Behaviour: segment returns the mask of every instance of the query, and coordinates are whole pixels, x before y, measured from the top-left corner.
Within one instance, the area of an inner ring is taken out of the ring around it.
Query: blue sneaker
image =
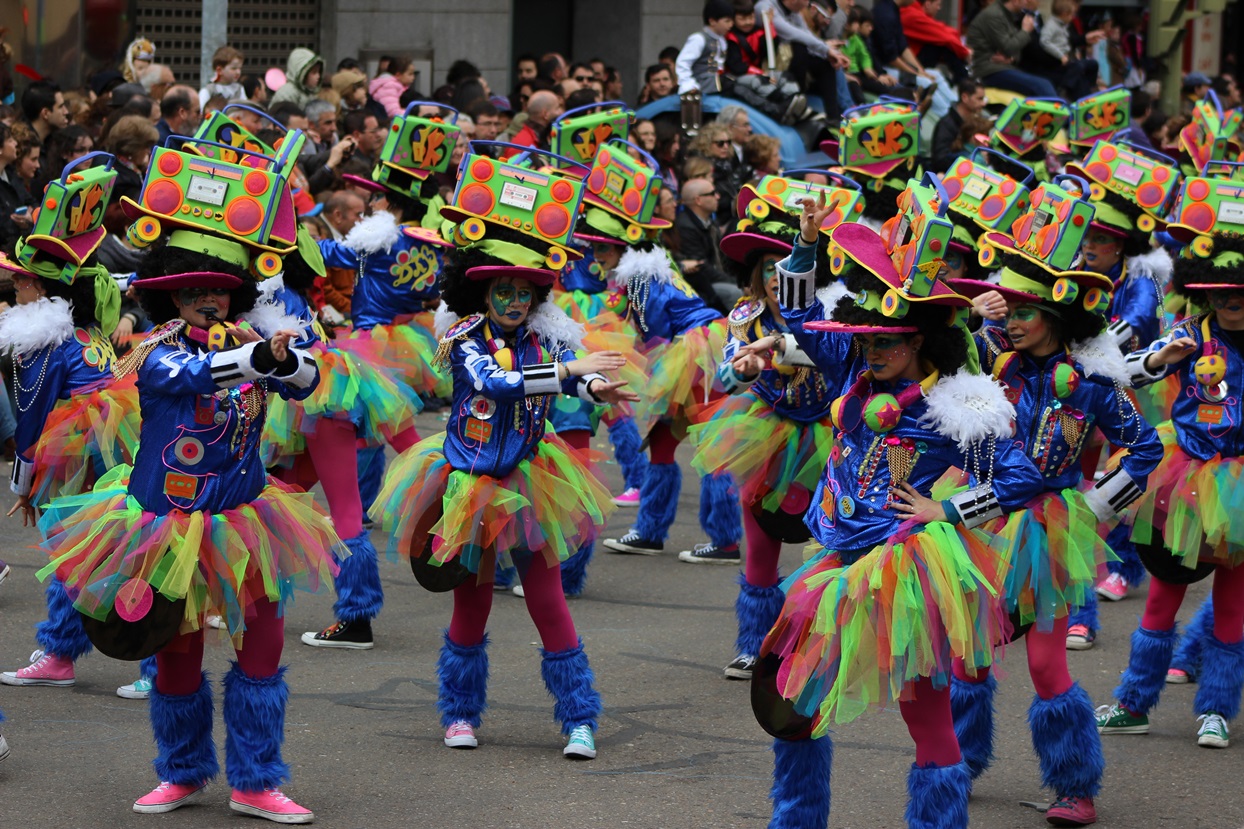
[[[116,693],[120,698],[139,700],[145,700],[149,698],[152,687],[152,681],[146,678],[140,678],[133,683],[118,688]]]
[[[597,755],[592,728],[586,725],[581,725],[572,730],[566,746],[563,751],[563,755],[572,759],[594,759]]]

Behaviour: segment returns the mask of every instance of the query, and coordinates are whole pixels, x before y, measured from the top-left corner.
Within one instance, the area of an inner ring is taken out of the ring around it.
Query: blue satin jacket
[[[524,324],[505,340],[504,350],[513,363],[503,366],[489,347],[487,324],[483,315],[474,315],[459,321],[447,331],[442,342],[453,341],[449,362],[454,386],[444,445],[445,456],[454,470],[502,478],[532,454],[545,434],[545,422],[556,394],[575,394],[594,403],[586,388],[592,379],[604,379],[597,374],[558,381],[557,364],[576,359],[573,351],[561,345],[552,354]]]
[[[1148,346],[1160,335],[1161,323],[1159,307],[1161,300],[1158,286],[1147,276],[1124,273],[1124,262],[1119,262],[1107,275],[1114,283],[1113,292],[1108,314],[1111,324],[1110,329],[1116,336],[1120,349],[1125,353]]]
[[[628,316],[636,326],[645,344],[658,339],[668,341],[695,328],[702,327],[722,318],[720,314],[707,305],[685,281],[675,273],[669,281],[642,274],[629,279],[626,285]]]
[[[330,240],[319,240],[320,250],[328,267],[353,269],[357,275],[351,302],[351,318],[354,330],[366,330],[378,325],[391,324],[396,317],[418,313],[425,310],[425,305],[440,296],[437,278],[443,264],[441,247],[418,241],[400,233],[388,251],[381,250],[370,253],[359,253],[342,243]]]
[[[233,508],[255,499],[267,482],[259,447],[269,390],[289,399],[305,399],[320,381],[314,358],[302,349],[290,349],[298,366],[287,375],[264,374],[254,367],[252,358],[257,342],[214,353],[182,331],[170,336],[166,326],[159,327],[140,349],[156,342],[136,372],[143,428],[128,491],[145,510],[162,516],[174,509],[216,512]]]

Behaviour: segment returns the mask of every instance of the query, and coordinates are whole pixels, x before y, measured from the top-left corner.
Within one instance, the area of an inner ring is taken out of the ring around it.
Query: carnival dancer
[[[1244,285],[1239,276],[1244,259],[1244,240],[1234,232],[1235,225],[1199,222],[1195,229],[1182,220],[1167,231],[1189,243],[1175,263],[1173,290],[1210,311],[1181,322],[1144,350],[1130,354],[1127,360],[1137,386],[1176,375],[1181,389],[1171,408],[1172,435],[1164,435],[1165,456],[1151,480],[1150,492],[1136,508],[1132,538],[1152,578],[1141,624],[1133,634],[1128,666],[1115,692],[1116,703],[1099,708],[1097,723],[1101,734],[1141,734],[1149,732],[1148,714],[1160,696],[1175,645],[1175,619],[1189,583],[1214,573],[1212,631],[1201,638],[1201,659],[1194,710],[1199,720],[1198,745],[1219,749],[1229,745],[1229,722],[1238,714],[1244,677],[1244,533],[1238,520],[1242,414],[1239,398],[1228,392],[1244,383]],[[1209,191],[1212,186],[1204,177],[1185,180],[1181,204],[1199,204],[1190,194]],[[1231,215],[1238,202],[1220,202],[1218,216]]]
[[[777,618],[783,602],[778,565],[782,543],[803,543],[810,537],[803,519],[834,444],[829,412],[833,397],[825,377],[799,348],[777,305],[777,262],[787,257],[799,228],[797,216],[786,213],[784,200],[753,206],[761,196],[748,185],[737,200],[740,229],[726,236],[720,245],[744,294],[727,317],[731,332],[717,374],[728,394],[707,409],[701,422],[689,429],[689,438],[698,449],[691,465],[703,476],[724,469],[739,483],[746,544],[745,568],[739,577],[739,591],[735,606],[738,625],[735,658],[723,669],[727,679],[750,679],[762,641]],[[832,282],[826,244],[830,228],[822,227],[817,260],[817,297],[823,307],[832,308],[844,291],[840,282]],[[778,188],[782,193],[835,191],[781,178]],[[740,347],[751,344],[774,349],[771,365],[754,353],[736,361]],[[763,212],[763,222],[745,217]]]
[[[132,462],[138,441],[139,409],[134,382],[113,382],[114,353],[108,337],[118,322],[121,298],[115,279],[93,258],[106,233],[99,219],[72,233],[61,209],[46,207],[31,235],[18,243],[15,261],[0,255],[0,268],[12,276],[18,304],[0,315],[0,345],[14,354],[17,407],[16,450],[11,487],[18,497],[9,515],[21,512],[24,524],[35,526],[38,509],[57,497],[88,492],[98,477],[119,464]],[[93,648],[61,579],[53,578],[46,587],[47,617],[36,629],[38,646],[27,668],[0,674],[0,684],[32,686],[72,686],[75,682],[74,662]],[[49,184],[48,200],[54,205],[100,198],[106,203],[115,179],[110,156],[100,153],[84,157],[104,163],[92,169],[75,162]],[[146,671],[139,680],[118,690],[122,697],[145,699],[150,679]]]
[[[103,477],[92,493],[52,502],[40,522],[51,562],[40,574],[58,573],[77,597],[77,609],[96,618],[107,618],[130,594],[185,604],[171,642],[156,654],[158,668],[150,703],[160,785],[133,804],[137,813],[167,812],[196,801],[219,770],[212,735],[212,686],[202,668],[205,615],[223,616],[238,656],[225,676],[226,775],[232,790],[230,809],[284,823],[310,823],[313,814],[286,797],[278,788],[290,773],[281,756],[288,689],[279,663],[283,642],[283,606],[296,586],[313,590],[330,582],[333,566],[330,550],[348,554],[310,494],[295,492],[266,477],[259,450],[268,393],[307,398],[319,380],[313,355],[288,345],[295,333],[281,330],[269,339],[231,324],[254,304],[257,293],[246,248],[236,241],[180,228],[161,238],[145,257],[133,286],[156,328],[116,369],[119,376],[135,373],[145,422],[134,467],[119,466]],[[141,622],[143,603],[129,612]]]
[[[356,365],[381,369],[401,387],[408,387],[427,399],[448,396],[449,382],[431,363],[436,349],[429,308],[436,305],[440,291],[437,280],[447,242],[439,235],[441,199],[431,169],[443,153],[452,153],[456,133],[440,121],[416,117],[409,109],[395,120],[370,179],[348,175],[350,182],[373,192],[369,214],[354,226],[343,241],[323,240],[317,242],[327,267],[354,269],[357,277],[351,301],[352,332],[333,341],[333,349]],[[362,553],[340,562],[334,623],[320,631],[305,632],[300,641],[309,646],[366,649],[373,646],[371,623],[384,605],[376,558],[364,530],[370,500],[360,495],[358,520],[353,517],[353,505],[346,508],[344,536]],[[418,129],[447,136],[438,151],[417,160],[397,137]],[[366,453],[371,473],[360,482],[358,474],[346,472],[341,488],[368,491],[367,478],[377,483],[385,471],[382,451]],[[419,436],[412,423],[387,431],[384,438],[399,454],[418,442]],[[333,443],[345,452],[343,435]],[[391,408],[389,417],[401,414]]]
[[[831,268],[847,268],[846,287],[854,293],[829,310],[813,297],[816,229],[830,209],[806,200],[792,256],[778,263],[780,309],[797,342],[841,394],[830,409],[837,432],[832,456],[805,520],[822,551],[782,584],[787,597],[778,620],[764,642],[753,681],[754,709],[776,739],[772,829],[804,829],[826,825],[830,806],[831,723],[854,720],[868,705],[896,701],[916,745],[916,760],[908,775],[907,825],[924,829],[966,828],[970,778],[955,738],[948,693],[952,659],[959,656],[975,667],[986,666],[1005,623],[1000,602],[1007,562],[968,530],[1006,510],[1016,510],[1040,490],[1040,475],[1010,438],[1014,409],[993,379],[963,372],[968,346],[961,315],[969,302],[934,278],[942,262],[931,250],[944,250],[952,229],[934,205],[950,199],[912,181],[899,203],[906,218],[888,226],[889,243],[858,223],[843,224],[832,230]],[[932,485],[953,467],[972,471],[972,488],[940,503],[927,497]],[[757,702],[766,686],[797,726],[782,732]],[[913,269],[896,272],[892,253]],[[917,238],[906,236],[918,216]],[[802,666],[787,673],[781,664]]]
[[[728,334],[726,321],[703,301],[675,270],[666,250],[654,241],[655,235],[671,224],[652,215],[662,185],[657,162],[634,145],[614,140],[598,152],[587,185],[583,214],[576,232],[577,238],[592,245],[593,256],[612,282],[624,291],[628,319],[641,337],[651,376],[644,389],[643,405],[652,424],[647,431],[650,460],[633,529],[620,537],[604,539],[604,547],[614,553],[660,555],[676,514],[682,480],[674,452],[700,411],[723,392],[716,379],[717,360]],[[737,491],[733,480],[724,473],[701,477],[699,518],[709,542],[681,552],[678,559],[691,563],[739,564],[741,530]],[[634,205],[603,183],[611,175],[633,182],[626,191],[647,190],[642,204]],[[635,161],[620,150],[632,153],[641,160]]]
[[[1099,522],[1112,519],[1143,491],[1146,479],[1161,458],[1161,446],[1153,429],[1137,412],[1123,388],[1130,380],[1114,338],[1104,331],[1110,281],[1100,275],[1079,269],[1072,239],[1047,256],[1058,265],[1039,259],[1037,233],[1029,231],[1014,241],[997,233],[986,234],[983,244],[996,246],[1002,267],[998,284],[959,279],[951,287],[974,298],[974,308],[987,320],[1004,321],[1005,327],[984,325],[975,336],[982,368],[1006,384],[1017,411],[1015,438],[1043,475],[1044,493],[1025,508],[982,529],[999,537],[1010,549],[1006,596],[1008,610],[1017,629],[1011,638],[1026,634],[1028,669],[1036,692],[1027,715],[1044,785],[1053,789],[1057,797],[1046,813],[1046,821],[1057,826],[1084,826],[1097,821],[1093,798],[1099,793],[1104,763],[1089,696],[1069,675],[1065,645],[1069,615],[1091,592],[1099,566],[1109,557],[1099,530]],[[996,683],[987,665],[972,673],[956,662],[951,699],[959,745],[974,780],[988,768],[993,756],[993,708]],[[1094,428],[1112,444],[1127,449],[1118,466],[1082,494],[1080,457]],[[1051,201],[1056,185],[1047,183],[1041,190],[1042,201]],[[1059,187],[1059,203],[1074,204]]]

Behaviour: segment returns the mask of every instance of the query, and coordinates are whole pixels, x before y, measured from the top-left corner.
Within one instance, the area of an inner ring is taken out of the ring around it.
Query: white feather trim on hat
[[[284,287],[283,272],[271,277],[257,282],[258,294],[257,302],[272,301],[278,290]]]
[[[1147,253],[1126,259],[1125,264],[1126,270],[1129,275],[1144,277],[1151,279],[1157,287],[1159,291],[1164,292],[1171,278],[1173,271],[1173,261],[1168,251],[1164,248],[1159,247]]]
[[[1071,344],[1070,349],[1072,357],[1084,370],[1087,376],[1097,376],[1130,387],[1132,373],[1128,368],[1123,354],[1120,350],[1114,337],[1108,333],[1102,333],[1088,340]]]
[[[73,335],[75,327],[73,320],[73,305],[63,298],[42,297],[32,303],[14,306],[0,314],[0,348],[18,355],[31,353],[63,343]]]
[[[928,409],[919,422],[956,441],[962,452],[968,452],[971,446],[991,437],[1009,437],[1013,432],[1014,406],[1006,397],[1004,387],[990,376],[970,373],[961,370],[950,376],[941,378],[924,398]]]
[[[310,325],[310,321],[288,312],[283,302],[271,298],[256,303],[255,307],[244,314],[239,315],[239,319],[247,322],[267,339],[282,330],[292,330],[300,333]]]
[[[544,301],[529,316],[527,322],[529,329],[535,333],[549,351],[559,351],[566,348],[576,351],[582,347],[582,339],[585,329],[583,325],[573,320],[558,306],[551,301]]]
[[[438,306],[435,312],[434,319],[434,332],[438,340],[444,337],[448,330],[459,321],[460,317],[456,313],[449,309],[448,305],[442,301]]]
[[[840,282],[834,282],[827,286],[817,290],[815,296],[825,310],[827,319],[842,297],[849,296],[854,296],[847,289],[844,283]]]
[[[387,211],[381,211],[362,219],[350,230],[342,243],[356,253],[365,255],[382,251],[388,252],[398,240],[400,236],[400,229],[396,218]]]
[[[624,285],[635,277],[648,275],[655,281],[668,284],[672,282],[674,273],[664,248],[658,246],[649,251],[640,251],[632,248],[625,251],[621,258],[618,267],[614,270],[613,278],[620,284]]]

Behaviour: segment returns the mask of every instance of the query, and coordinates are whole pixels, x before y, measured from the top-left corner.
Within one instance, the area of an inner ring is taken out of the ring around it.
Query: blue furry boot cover
[[[792,741],[777,739],[773,743],[774,757],[773,783],[770,795],[773,805],[773,814],[767,829],[824,829],[828,824],[831,802],[831,776],[833,756],[833,744],[829,735],[821,738]]]
[[[214,778],[220,770],[212,734],[213,720],[213,692],[207,674],[203,673],[199,690],[187,695],[170,695],[162,693],[153,685],[149,698],[149,715],[158,754],[152,763],[159,780],[181,785],[196,785]]]
[[[642,450],[642,441],[633,417],[624,417],[615,421],[608,426],[609,437],[614,449],[615,458],[621,469],[626,488],[642,489],[649,464],[648,459]]]
[[[578,596],[583,592],[586,582],[586,574],[587,568],[593,557],[595,541],[589,541],[581,545],[575,554],[561,564],[561,580],[563,592],[566,596]]]
[[[677,464],[654,464],[649,464],[648,473],[642,486],[635,528],[643,540],[663,542],[668,538],[669,529],[676,516],[679,496],[681,488],[681,470]]]
[[[1067,691],[1048,700],[1035,695],[1028,716],[1034,750],[1038,757],[1043,786],[1050,788],[1060,797],[1095,797],[1099,792],[1105,765],[1092,702],[1081,686],[1074,682]]]
[[[968,801],[971,789],[971,778],[966,763],[961,762],[950,766],[936,766],[931,764],[923,767],[913,764],[909,772],[907,781],[909,798],[905,816],[908,829],[968,829]]]
[[[1215,712],[1230,722],[1238,715],[1240,708],[1241,689],[1244,684],[1244,641],[1226,644],[1210,633],[1202,640],[1203,646],[1201,668],[1194,704],[1194,711],[1198,716]]]
[[[340,568],[335,584],[338,599],[334,604],[334,613],[337,619],[344,622],[370,621],[378,615],[383,605],[384,598],[378,570],[378,557],[368,531],[364,530],[357,536],[343,541],[352,554],[340,562]]]
[[[382,485],[386,467],[385,452],[385,445],[374,447],[360,448],[357,453],[359,487],[362,505],[365,516],[369,514]]]
[[[281,750],[284,739],[285,714],[288,698],[288,687],[284,679],[285,667],[268,677],[254,678],[246,675],[234,661],[224,679],[223,717],[226,729],[226,777],[231,787],[246,793],[259,792],[267,788],[276,788],[289,779],[289,766],[283,761]]]
[[[75,609],[63,582],[55,576],[48,584],[45,595],[48,614],[46,620],[36,626],[36,641],[45,652],[58,657],[75,660],[91,651],[93,647],[84,630],[79,612]]]
[[[555,698],[554,717],[561,723],[563,735],[568,735],[576,726],[587,725],[595,732],[602,705],[600,696],[594,687],[594,677],[580,639],[578,646],[563,651],[551,652],[541,649],[542,660],[541,671],[547,690]]]
[[[1085,594],[1085,602],[1079,607],[1074,609],[1069,618],[1068,626],[1083,625],[1095,634],[1099,629],[1099,621],[1098,608],[1099,600],[1096,592],[1090,589]]]
[[[952,678],[951,691],[951,706],[954,728],[964,762],[967,766],[972,780],[978,778],[991,764],[994,757],[994,739],[995,733],[994,718],[995,710],[994,701],[998,684],[995,678],[991,672],[984,682],[967,682],[957,678]]]
[[[699,521],[702,528],[712,543],[719,548],[726,548],[737,544],[742,535],[741,514],[738,498],[738,490],[731,475],[727,473],[716,473],[701,478]]]
[[[1118,561],[1112,560],[1108,562],[1107,567],[1110,573],[1121,575],[1132,588],[1138,586],[1144,582],[1147,572],[1130,537],[1132,529],[1130,523],[1120,522],[1107,536],[1106,543],[1119,557]]]
[[[140,661],[140,676],[153,682],[156,676],[157,670],[157,661],[155,656],[150,656]]]
[[[1147,714],[1157,703],[1165,684],[1165,676],[1170,665],[1177,634],[1176,629],[1165,631],[1151,631],[1139,626],[1131,638],[1131,650],[1128,665],[1114,691],[1115,699],[1134,714]]]
[[[735,606],[738,628],[736,647],[738,655],[759,656],[761,644],[770,629],[777,620],[783,605],[785,596],[780,586],[780,582],[769,587],[758,587],[747,583],[744,573],[738,575],[739,591]]]
[[[486,693],[489,670],[487,653],[488,639],[487,634],[481,643],[473,646],[462,646],[452,642],[446,630],[437,665],[439,688],[437,707],[441,714],[442,726],[447,728],[454,722],[465,719],[474,729],[480,726],[482,713],[486,710]]]
[[[1201,671],[1204,639],[1213,634],[1214,618],[1212,597],[1206,597],[1192,619],[1183,631],[1171,661],[1171,667],[1183,670],[1194,680]]]

